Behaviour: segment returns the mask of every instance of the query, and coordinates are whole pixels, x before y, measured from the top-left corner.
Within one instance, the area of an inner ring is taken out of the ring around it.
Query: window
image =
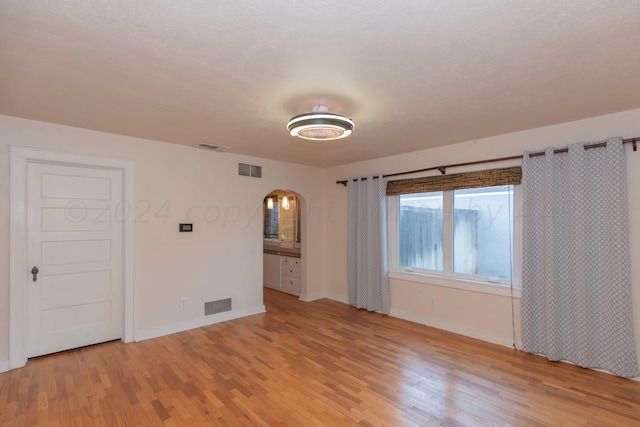
[[[398,254],[398,265],[404,267],[438,271],[443,271],[443,192],[432,192],[428,193],[399,195]]]
[[[505,186],[457,190],[453,190],[453,260],[452,269],[454,273],[478,276],[496,279],[511,280],[512,276],[511,264],[513,249],[513,210],[512,206],[513,194],[513,185]]]
[[[519,247],[519,235],[514,237],[514,201],[519,200],[519,186],[508,185],[396,195],[388,197],[389,253],[391,277],[396,273],[445,278],[445,285],[451,284],[453,280],[498,285],[510,284],[514,275],[514,247]]]

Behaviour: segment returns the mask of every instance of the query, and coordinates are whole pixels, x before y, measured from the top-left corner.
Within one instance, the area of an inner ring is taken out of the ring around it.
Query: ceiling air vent
[[[217,145],[211,144],[202,143],[198,145],[201,148],[217,151],[226,151],[230,149],[230,147]]]

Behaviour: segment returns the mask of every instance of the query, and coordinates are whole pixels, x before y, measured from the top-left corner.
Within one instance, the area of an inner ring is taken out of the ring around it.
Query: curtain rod
[[[382,175],[384,178],[430,171],[435,170],[440,171],[444,176],[447,168],[466,166],[510,160],[522,159],[524,155],[516,155],[505,157],[474,161],[426,168],[417,170],[394,173]],[[631,143],[633,147],[633,151],[637,151],[637,143],[640,143],[640,137],[634,137],[636,138],[623,139],[623,144]],[[598,142],[600,143],[587,144],[583,147],[586,149],[597,148],[606,146],[606,142]],[[529,153],[530,158],[531,157],[545,156],[545,151],[540,151]],[[568,148],[555,149],[554,154],[564,153],[568,153]],[[348,180],[340,180],[335,182],[338,184],[347,185]],[[366,176],[360,179],[366,180]],[[378,177],[374,177],[375,180]]]

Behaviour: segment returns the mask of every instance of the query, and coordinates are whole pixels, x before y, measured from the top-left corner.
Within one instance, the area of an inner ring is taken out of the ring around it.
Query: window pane
[[[511,276],[512,232],[513,216],[510,204],[513,199],[513,185],[503,186],[457,190],[453,192],[454,213],[453,220],[453,269],[455,273],[510,280]]]
[[[443,213],[443,192],[424,193],[403,195],[399,195],[398,260],[399,266],[421,269],[443,271],[442,231]]]

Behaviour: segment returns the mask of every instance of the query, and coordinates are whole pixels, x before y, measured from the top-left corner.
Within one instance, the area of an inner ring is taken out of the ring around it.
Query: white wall
[[[326,170],[227,153],[208,152],[198,149],[4,116],[0,116],[0,368],[8,357],[9,243],[9,145],[28,147],[136,160],[136,197],[138,206],[135,237],[135,261],[136,333],[148,336],[201,320],[201,302],[233,296],[235,310],[254,310],[262,306],[262,199],[274,189],[286,189],[301,195],[303,210],[303,274],[307,279],[301,299],[308,300],[326,295],[341,302],[347,299],[346,246],[346,189],[334,181],[374,173],[389,173],[454,163],[514,155],[530,150],[585,141],[594,141],[617,135],[628,137],[640,136],[640,109],[595,118],[332,168]],[[390,282],[392,315],[505,345],[512,345],[511,303],[510,298],[394,279]],[[640,151],[635,153],[627,146],[631,247],[632,260],[640,258]],[[640,355],[640,266],[632,265],[633,304],[637,347]],[[262,165],[263,179],[237,176],[237,162]],[[193,221],[195,233],[178,234],[177,223]],[[520,164],[514,161],[473,167],[477,169]],[[179,309],[179,299],[183,295],[189,299],[188,308]],[[515,301],[515,324],[520,324],[519,301]],[[473,169],[468,167],[448,171],[459,172]],[[429,305],[430,298],[435,298],[436,305]]]
[[[435,166],[517,155],[526,150],[538,150],[550,146],[558,147],[577,142],[588,142],[601,140],[611,136],[640,137],[640,109],[621,113],[478,140],[328,169],[326,174],[328,215],[327,222],[332,238],[326,258],[327,282],[327,296],[340,301],[347,301],[346,244],[346,188],[334,182],[351,177],[379,173],[390,173],[414,170]],[[512,314],[511,298],[402,280],[392,279],[390,283],[391,291],[391,315],[508,346],[512,344]],[[631,261],[640,259],[640,151],[633,152],[629,143],[626,147],[630,219]],[[632,264],[633,307],[637,349],[640,356],[640,263]],[[511,161],[447,170],[451,173],[519,165],[522,161]],[[520,304],[517,298],[514,302],[515,320],[519,344],[520,340]],[[432,297],[436,303],[430,306]]]
[[[263,232],[262,201],[270,191],[280,188],[291,190],[304,197],[305,206],[311,210],[303,224],[303,270],[309,279],[303,285],[303,299],[322,296],[324,283],[324,170],[315,168],[227,153],[216,153],[194,148],[4,116],[0,116],[0,366],[8,359],[9,285],[9,145],[135,160],[135,180],[136,206],[135,237],[135,336],[139,339],[179,330],[210,320],[203,318],[203,302],[229,297],[233,298],[233,315],[263,311],[262,290],[262,270]],[[262,166],[262,179],[238,176],[238,162]],[[194,233],[178,233],[179,222],[194,222]],[[188,299],[187,308],[180,308],[179,301],[182,296]]]

